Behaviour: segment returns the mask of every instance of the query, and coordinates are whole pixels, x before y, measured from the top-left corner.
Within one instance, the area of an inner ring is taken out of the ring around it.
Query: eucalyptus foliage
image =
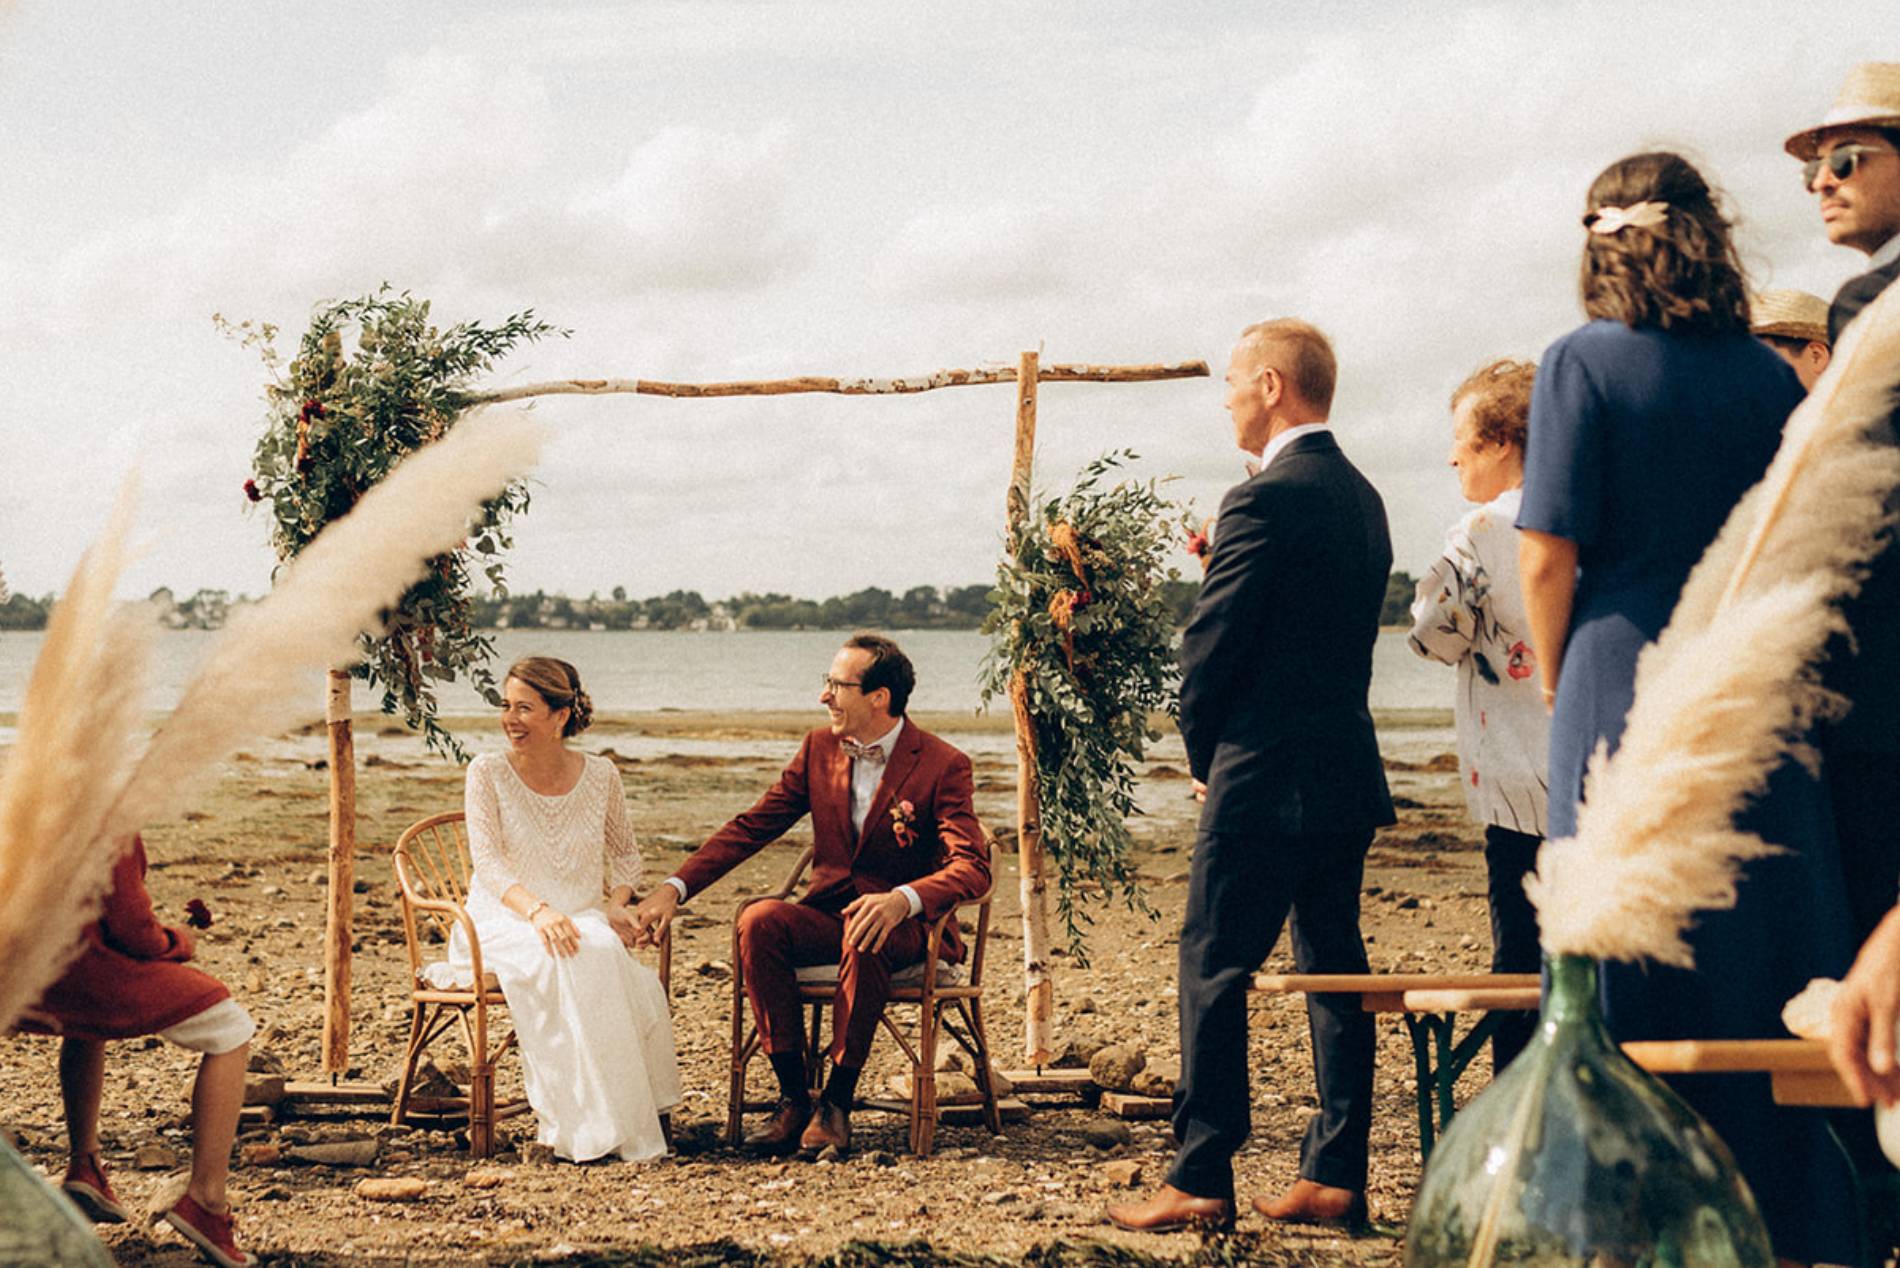
[[[1018,531],[1000,568],[984,630],[993,640],[982,668],[983,697],[1010,696],[1012,679],[1022,675],[1040,779],[1040,824],[1043,844],[1058,863],[1058,906],[1073,953],[1084,960],[1083,927],[1092,922],[1079,899],[1091,882],[1101,887],[1104,902],[1119,896],[1133,909],[1153,914],[1138,887],[1127,820],[1135,813],[1135,765],[1158,734],[1149,724],[1153,711],[1176,709],[1175,629],[1164,583],[1179,578],[1165,559],[1176,548],[1172,504],[1158,493],[1158,481],[1110,480],[1137,454],[1117,450],[1089,464],[1070,493],[1045,501]]]
[[[466,409],[470,384],[515,345],[565,333],[525,311],[491,325],[466,322],[440,329],[430,321],[430,303],[385,285],[372,295],[320,306],[299,341],[297,355],[285,367],[274,345],[278,329],[266,323],[218,324],[234,337],[259,351],[273,378],[266,390],[267,417],[244,493],[271,513],[271,540],[280,561],[293,559],[331,522],[343,516],[408,454],[446,434]],[[351,672],[381,691],[383,712],[400,712],[436,752],[466,761],[466,750],[438,720],[435,686],[465,675],[492,705],[501,701],[490,665],[494,645],[472,625],[478,572],[497,597],[507,593],[500,553],[511,545],[509,522],[530,504],[526,484],[517,481],[485,505],[464,546],[429,560],[429,572],[388,612],[382,633],[361,638],[362,657]]]

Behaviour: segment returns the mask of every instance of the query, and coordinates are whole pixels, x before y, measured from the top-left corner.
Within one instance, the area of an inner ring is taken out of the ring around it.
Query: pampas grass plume
[[[140,827],[178,811],[203,776],[245,737],[278,732],[321,711],[323,672],[354,659],[357,636],[380,628],[380,617],[422,573],[427,559],[458,546],[481,506],[533,465],[545,430],[524,415],[465,419],[444,438],[407,458],[340,520],[328,526],[283,573],[270,596],[237,614],[208,649],[204,663],[140,754],[133,749],[144,706],[144,673],[153,621],[143,610],[116,608],[110,598],[121,571],[131,495],[122,496],[109,528],[83,558],[51,618],[23,700],[15,744],[0,775],[0,1015],[2,1032],[39,998],[70,959],[86,921],[95,915],[117,853]]]
[[[221,633],[133,773],[113,822],[123,831],[175,812],[213,760],[249,735],[277,733],[311,719],[322,709],[322,678],[329,668],[353,661],[358,633],[380,629],[380,618],[421,575],[427,560],[460,544],[481,504],[497,495],[535,461],[545,429],[525,414],[466,418],[440,440],[410,455],[345,516],[326,527],[285,569],[267,600],[237,612]]]
[[[122,570],[133,496],[129,480],[101,537],[82,558],[51,615],[19,711],[16,738],[0,776],[0,984],[0,1032],[4,1032],[64,968],[78,948],[79,932],[99,902],[124,839],[103,829],[122,782],[144,714],[147,649],[154,624],[145,610],[116,606],[111,597]]]

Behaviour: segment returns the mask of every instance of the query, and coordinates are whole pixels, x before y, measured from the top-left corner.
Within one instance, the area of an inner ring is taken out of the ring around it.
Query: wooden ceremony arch
[[[1039,384],[1046,382],[1144,382],[1208,376],[1205,361],[1142,365],[1040,364],[1039,352],[1028,351],[1013,368],[943,370],[920,378],[844,379],[815,376],[693,384],[634,379],[564,379],[471,393],[464,400],[469,407],[554,395],[642,394],[680,398],[703,398],[821,393],[848,395],[903,395],[946,387],[1017,383],[1014,447],[1006,500],[1006,524],[1012,542],[1029,516]],[[329,882],[325,937],[325,1012],[321,1066],[334,1083],[348,1068],[351,952],[355,853],[355,776],[351,677],[346,670],[332,670],[326,704],[330,785]],[[1040,787],[1028,717],[1017,711],[1019,883],[1023,923],[1026,1007],[1024,1060],[1039,1068],[1052,1058],[1053,989],[1046,868],[1039,821]]]

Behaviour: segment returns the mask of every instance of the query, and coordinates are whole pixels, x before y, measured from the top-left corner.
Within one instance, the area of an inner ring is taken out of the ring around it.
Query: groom
[[[632,913],[639,940],[656,941],[679,906],[810,814],[815,850],[808,891],[801,901],[764,900],[746,906],[738,927],[739,956],[751,1009],[782,1094],[771,1122],[746,1137],[746,1144],[767,1153],[849,1148],[849,1109],[896,971],[924,960],[928,922],[990,888],[987,847],[972,808],[972,767],[968,757],[904,717],[916,674],[894,641],[863,632],[848,639],[833,661],[819,698],[830,714],[830,725],[810,732],[776,783],[749,809],[718,830]],[[829,1074],[821,1100],[813,1105],[805,1062],[796,967],[839,963]],[[965,952],[954,920],[946,924],[941,959],[959,963]]]

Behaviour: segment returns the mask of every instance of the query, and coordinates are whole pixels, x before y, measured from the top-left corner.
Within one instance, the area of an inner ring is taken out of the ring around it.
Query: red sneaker
[[[71,1160],[61,1189],[93,1223],[122,1223],[128,1219],[128,1214],[109,1184],[102,1162],[95,1152]]]
[[[222,1268],[251,1268],[259,1261],[236,1246],[234,1235],[234,1223],[229,1213],[221,1215],[205,1210],[187,1192],[170,1209],[162,1213],[162,1218],[198,1247],[203,1257]]]

